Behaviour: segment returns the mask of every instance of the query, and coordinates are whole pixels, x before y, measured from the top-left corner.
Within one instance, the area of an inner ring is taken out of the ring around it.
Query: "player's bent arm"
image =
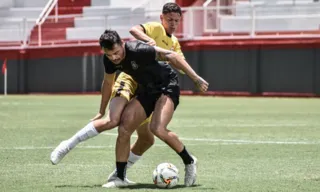
[[[169,64],[173,66],[173,67],[183,71],[184,72],[192,79],[200,91],[204,92],[207,91],[208,87],[209,84],[196,73],[186,61],[182,56],[175,52],[166,50],[158,47],[155,47],[156,55],[157,60],[164,60],[169,61]]]
[[[132,27],[129,32],[131,32],[129,33],[137,39],[143,41],[147,43],[147,42],[154,41],[154,40],[145,33],[143,28],[139,25],[135,25],[137,26]]]
[[[101,88],[101,95],[102,93],[100,108],[99,112],[102,114],[105,114],[105,111],[107,106],[112,92],[112,88],[114,84],[115,78],[115,73],[111,74],[109,74],[105,73]]]
[[[192,80],[196,80],[199,77],[191,67],[182,56],[175,52],[167,50],[164,49],[159,47],[155,47],[156,52],[156,56],[157,60],[164,61],[169,61],[169,64],[173,66],[175,68],[181,70],[187,74]]]

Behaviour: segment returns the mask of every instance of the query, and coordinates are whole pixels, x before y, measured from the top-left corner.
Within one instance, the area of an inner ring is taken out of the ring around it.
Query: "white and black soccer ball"
[[[152,176],[154,184],[158,187],[161,188],[172,188],[178,184],[179,180],[179,172],[176,166],[170,163],[160,163],[153,172],[153,176]]]

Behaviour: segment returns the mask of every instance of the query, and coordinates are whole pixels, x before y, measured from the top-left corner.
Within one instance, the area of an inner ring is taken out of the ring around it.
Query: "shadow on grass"
[[[137,184],[129,186],[120,189],[156,189],[154,190],[159,189],[156,185],[148,183],[137,183]],[[100,188],[103,186],[99,184],[100,185],[96,184],[98,185],[58,185],[54,187],[57,188]],[[186,187],[183,185],[178,185],[171,189],[175,190],[174,189],[190,188],[194,188],[201,187],[201,185],[195,185],[191,187]],[[214,188],[199,188],[199,190],[208,190],[213,191],[216,189]]]
[[[95,185],[56,185],[55,188],[101,188],[102,186],[101,184],[97,185],[99,184]]]

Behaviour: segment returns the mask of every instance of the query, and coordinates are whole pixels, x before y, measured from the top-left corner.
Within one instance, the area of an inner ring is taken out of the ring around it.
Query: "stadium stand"
[[[33,27],[37,18],[41,12],[43,8],[47,2],[47,0],[34,0],[30,1],[20,0],[1,0],[0,5],[0,42],[4,43],[5,42],[10,42],[21,41],[26,38],[25,34],[28,34]]]
[[[41,25],[41,44],[45,44],[69,42],[90,41],[96,40],[103,31],[107,28],[111,28],[117,30],[122,37],[127,38],[132,37],[129,33],[129,27],[138,23],[142,23],[146,21],[155,20],[159,20],[159,12],[152,14],[145,14],[145,6],[151,6],[150,0],[139,0],[135,1],[119,0],[59,0],[58,5],[58,12],[59,18],[57,23],[55,20],[54,15],[54,11],[53,9],[50,15],[52,15],[47,18],[45,23]],[[30,45],[38,44],[39,32],[39,27],[35,27],[32,32],[30,39]],[[155,9],[159,9],[165,1],[153,1],[151,7],[158,7]]]
[[[55,8],[50,12],[49,16],[41,26],[41,37],[42,44],[65,41],[66,39],[66,28],[74,26],[74,16],[77,15],[82,14],[84,6],[91,6],[91,0],[58,0],[58,6],[57,10],[59,18],[56,22],[54,15],[55,15]],[[39,28],[37,25],[32,31],[30,38],[30,43],[31,45],[39,43]]]
[[[233,15],[220,15],[220,32],[250,32],[252,27],[252,8],[254,5],[255,23],[255,31],[260,32],[283,31],[299,31],[318,30],[320,25],[320,3],[312,0],[298,0],[294,1],[282,0],[270,0],[266,1],[258,0],[254,0],[250,1],[236,1]],[[301,15],[308,15],[302,18]]]
[[[148,21],[159,21],[159,12],[151,13],[147,13],[146,11],[149,6],[150,9],[150,1],[121,1],[93,0],[91,7],[84,7],[82,17],[75,18],[75,28],[67,28],[67,40],[76,40],[81,39],[86,40],[95,39],[107,28],[111,28],[118,31],[121,37],[130,38],[129,30],[131,26]],[[169,1],[154,1],[151,8],[159,9],[163,3]]]
[[[123,38],[130,38],[129,29],[132,25],[149,21],[159,21],[159,16],[162,5],[171,0],[137,0],[133,1],[123,0],[1,0],[0,5],[0,45],[10,42],[16,42],[20,43],[25,41],[30,45],[89,42],[96,41],[99,36],[104,29],[109,28],[117,30]],[[192,38],[205,38],[209,36],[224,38],[232,38],[238,35],[243,35],[248,38],[253,34],[257,35],[262,34],[320,34],[320,2],[313,0],[196,0],[183,10],[183,21],[179,31],[179,37]],[[40,24],[36,24],[48,2],[57,2],[57,9],[51,7],[48,10],[49,16],[44,16],[44,22]]]

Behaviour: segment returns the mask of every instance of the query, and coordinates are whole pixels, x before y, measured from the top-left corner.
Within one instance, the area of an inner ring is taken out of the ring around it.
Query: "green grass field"
[[[130,168],[127,172],[129,179],[140,183],[128,189],[105,189],[101,188],[108,175],[114,168],[114,147],[116,136],[116,129],[105,133],[80,145],[65,157],[63,161],[57,166],[51,165],[49,158],[51,151],[64,139],[68,138],[85,125],[97,112],[101,96],[9,96],[0,98],[0,192],[11,191],[38,192],[62,191],[161,191],[152,184],[152,172],[156,165],[163,162],[170,162],[176,165],[180,171],[180,185],[172,191],[255,192],[297,192],[320,191],[320,99],[240,98],[198,97],[183,97],[172,121],[169,128],[177,132],[189,150],[199,158],[197,186],[190,188],[183,188],[184,169],[181,159],[168,147],[158,140],[155,144],[134,167]]]

